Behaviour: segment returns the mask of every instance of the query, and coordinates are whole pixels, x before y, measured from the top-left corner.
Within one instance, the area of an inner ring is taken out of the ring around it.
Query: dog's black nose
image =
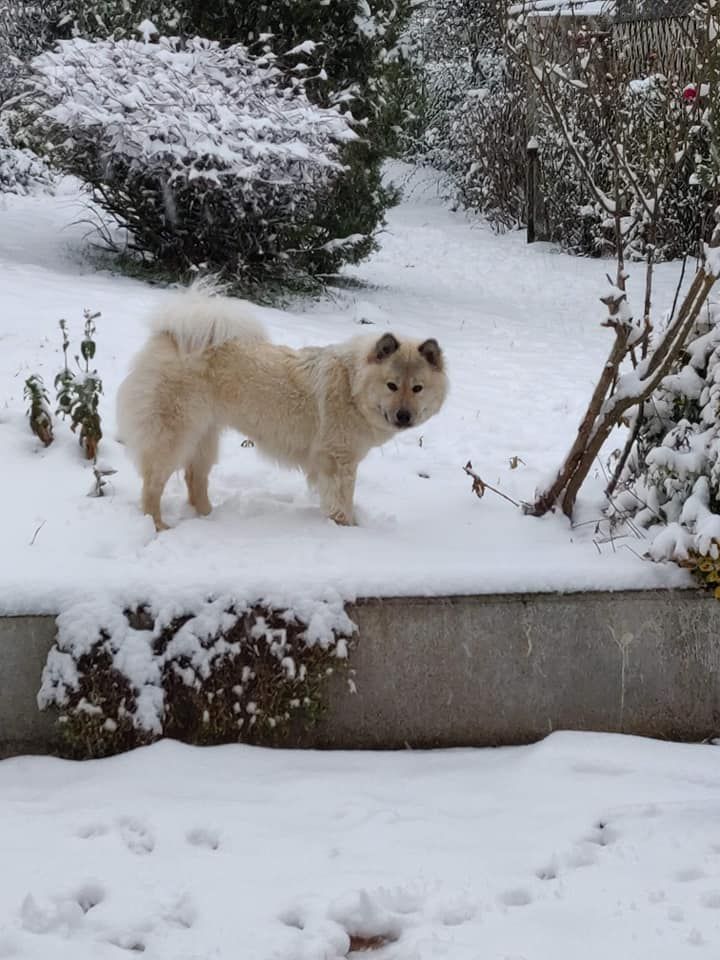
[[[403,409],[399,409],[396,414],[396,423],[400,426],[408,426],[411,422],[411,415],[410,411]]]

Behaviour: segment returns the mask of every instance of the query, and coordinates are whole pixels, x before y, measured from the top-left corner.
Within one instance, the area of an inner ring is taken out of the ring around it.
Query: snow
[[[350,282],[325,298],[293,304],[291,310],[258,308],[258,317],[274,339],[294,345],[334,342],[364,332],[397,332],[438,339],[447,356],[451,397],[437,418],[372,452],[360,467],[356,497],[360,526],[341,529],[325,518],[299,475],[264,461],[236,435],[227,435],[209,487],[214,513],[198,519],[186,504],[181,476],[173,477],[166,492],[166,518],[174,529],[158,535],[139,509],[139,479],[123,447],[115,441],[114,397],[131,358],[146,336],[145,318],[167,295],[162,289],[96,270],[82,241],[94,211],[68,180],[56,197],[5,197],[0,200],[0,451],[3,467],[3,496],[0,501],[0,612],[56,612],[73,602],[97,598],[136,603],[149,596],[233,592],[260,597],[282,590],[295,597],[332,589],[345,598],[360,596],[635,588],[689,583],[684,571],[640,560],[645,541],[628,538],[610,544],[594,532],[603,508],[603,477],[600,465],[582,492],[574,529],[561,514],[532,519],[490,492],[478,501],[462,468],[469,460],[482,478],[520,502],[546,483],[570,446],[613,336],[601,327],[607,263],[563,256],[542,243],[528,246],[520,232],[498,237],[481,223],[448,210],[439,197],[436,178],[397,167],[394,174],[408,179],[406,200],[391,212],[378,254],[345,274]],[[49,389],[62,362],[58,320],[66,317],[74,344],[82,333],[83,309],[99,310],[96,365],[105,387],[100,406],[104,432],[99,453],[107,476],[105,497],[88,497],[94,477],[66,423],[56,422],[56,441],[47,449],[30,433],[22,387],[30,373],[41,373]],[[656,316],[671,304],[679,267],[674,263],[656,267]],[[644,278],[639,264],[628,283],[638,296]]]
[[[704,251],[706,270],[714,276],[719,278],[720,274],[720,247],[704,244]]]
[[[0,762],[0,846],[7,869],[0,870],[0,956],[14,960],[104,960],[140,953],[155,960],[339,960],[364,941],[383,937],[389,944],[366,955],[382,960],[608,960],[675,960],[717,956],[720,948],[720,753],[712,745],[679,745],[611,735],[561,733],[531,747],[380,754],[271,751],[238,746],[198,749],[167,741],[111,760],[78,763],[29,757]]]
[[[144,19],[138,26],[135,31],[142,36],[144,43],[149,43],[152,37],[159,37],[159,31],[153,22],[148,19]]]

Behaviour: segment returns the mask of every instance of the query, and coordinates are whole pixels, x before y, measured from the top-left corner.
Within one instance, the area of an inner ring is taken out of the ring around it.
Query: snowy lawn
[[[324,300],[300,304],[293,312],[259,310],[273,337],[293,345],[334,342],[362,332],[396,330],[420,337],[436,336],[446,351],[451,381],[451,397],[438,418],[373,452],[360,467],[357,499],[360,527],[343,530],[324,518],[300,476],[265,462],[237,436],[225,437],[221,461],[211,477],[212,516],[199,519],[187,508],[181,476],[173,477],[166,493],[166,517],[175,528],[159,536],[138,509],[139,479],[114,436],[114,402],[117,387],[145,336],[144,317],[164,293],[157,288],[94,270],[83,254],[84,225],[67,226],[86,212],[70,186],[58,198],[3,198],[0,213],[0,447],[2,465],[0,607],[4,612],[54,611],[70,601],[98,593],[137,596],[156,590],[241,590],[261,596],[279,585],[299,591],[333,588],[344,596],[636,587],[685,583],[683,573],[641,561],[642,541],[595,544],[594,521],[601,517],[603,480],[600,470],[583,491],[575,530],[560,515],[531,520],[491,493],[477,501],[461,468],[469,458],[483,477],[516,499],[528,499],[555,469],[572,439],[611,339],[601,327],[605,263],[565,257],[542,245],[527,247],[522,233],[498,237],[481,224],[448,210],[438,198],[430,177],[411,177],[405,202],[391,213],[379,254],[349,273],[362,283]],[[40,372],[50,386],[61,362],[58,318],[66,318],[76,339],[81,332],[83,307],[99,310],[97,367],[105,382],[103,462],[118,470],[106,499],[87,498],[93,476],[67,426],[57,425],[55,444],[45,451],[31,434],[24,415],[23,382],[30,373]],[[679,267],[665,264],[658,269],[658,306],[670,304]],[[637,266],[634,298],[641,300],[642,267]]]
[[[0,957],[21,960],[114,960],[142,952],[153,960],[330,960],[345,957],[351,943],[392,941],[365,956],[388,960],[675,960],[720,956],[720,754],[717,747],[676,745],[608,735],[556,734],[532,747],[423,753],[363,754],[268,751],[244,747],[192,748],[167,741],[119,758],[78,764],[37,757],[0,762]]]

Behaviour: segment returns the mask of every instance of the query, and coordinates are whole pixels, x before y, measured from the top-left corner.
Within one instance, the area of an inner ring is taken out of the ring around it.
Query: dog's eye
[[[388,389],[389,389],[393,392],[397,391],[398,387],[394,382],[388,382],[387,385]]]
[[[423,387],[422,385],[416,384],[418,385],[414,385],[412,389],[413,393],[418,393],[422,391]]]

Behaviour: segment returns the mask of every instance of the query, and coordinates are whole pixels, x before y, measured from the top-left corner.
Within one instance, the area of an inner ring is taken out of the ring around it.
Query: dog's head
[[[356,371],[355,399],[370,423],[400,430],[421,424],[439,411],[447,394],[447,380],[442,352],[436,340],[401,340],[389,332],[366,345],[361,370]]]

